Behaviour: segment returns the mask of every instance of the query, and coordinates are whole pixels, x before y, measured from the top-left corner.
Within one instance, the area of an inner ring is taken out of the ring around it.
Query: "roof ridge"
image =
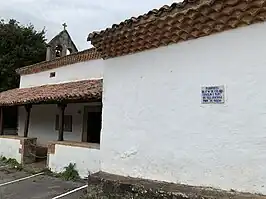
[[[144,21],[144,22],[139,24],[132,27],[132,29],[126,29],[122,31],[127,32],[131,32],[132,30],[133,29],[138,28],[142,26],[146,26],[146,25],[157,21],[158,20],[164,20],[169,17],[174,17],[178,15],[179,14],[184,13],[184,14],[192,10],[194,10],[198,9],[203,6],[210,5],[214,3],[214,1],[218,1],[216,0],[203,0],[202,3],[192,7],[190,7],[186,9],[170,14],[163,16],[158,16],[158,17],[148,21]],[[199,1],[201,0],[197,0],[195,1]],[[116,35],[115,33],[114,35]]]
[[[184,0],[181,2],[175,2],[170,5],[171,6],[167,5],[166,4],[158,9],[154,9],[137,17],[132,17],[123,21],[118,24],[114,24],[109,28],[99,31],[95,31],[89,34],[87,40],[90,41],[93,37],[106,33],[115,29],[117,30],[127,28],[134,26],[138,26],[142,24],[141,20],[145,20],[146,21],[142,23],[149,23],[161,17],[165,14],[167,14],[175,9],[176,9],[175,13],[184,11],[194,7],[194,6],[201,5],[204,3],[209,2],[214,0]],[[150,18],[153,17],[154,18],[150,20],[146,20],[150,17]]]
[[[44,61],[30,65],[26,66],[16,69],[16,72],[19,74],[30,74],[32,70],[39,66],[47,66],[50,64],[55,64],[60,62],[62,63],[55,65],[59,67],[62,66],[79,62],[81,61],[77,61],[73,60],[74,57],[80,55],[90,55],[92,56],[87,59],[85,57],[83,61],[102,58],[101,57],[101,56],[99,52],[98,52],[96,48],[92,47],[93,48],[85,49],[85,50],[73,53],[66,56],[56,58],[48,61]],[[67,60],[70,60],[68,63]],[[57,67],[52,67],[55,68]]]

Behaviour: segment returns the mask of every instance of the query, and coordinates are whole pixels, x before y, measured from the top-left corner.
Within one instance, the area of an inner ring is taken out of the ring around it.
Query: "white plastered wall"
[[[242,191],[266,193],[266,88],[266,41],[265,37],[266,23],[255,25],[173,45],[126,56],[105,60],[102,140],[101,144],[102,170],[111,173],[122,175],[196,185],[210,186],[225,189],[236,189]],[[226,101],[224,105],[201,105],[201,87],[210,85],[225,85],[226,91]]]
[[[21,149],[20,139],[5,138],[1,137],[0,138],[0,156],[4,156],[3,157],[16,159],[18,163],[21,163],[21,154],[19,152],[20,147]]]
[[[49,84],[55,84],[68,82],[85,80],[90,79],[98,79],[103,77],[103,60],[99,59],[97,60],[91,60],[74,64],[68,65],[53,69],[37,73],[30,74],[26,75],[22,75],[20,81],[20,88],[24,88],[44,85]],[[51,72],[55,72],[55,77],[50,78],[50,74]]]
[[[75,163],[77,171],[78,171],[81,178],[86,178],[90,174],[97,172],[100,170],[100,153],[99,149],[87,148],[75,146],[69,146],[57,144],[55,144],[55,153],[53,154],[49,154],[49,167],[51,171],[59,173],[65,170],[63,169],[71,163]]]

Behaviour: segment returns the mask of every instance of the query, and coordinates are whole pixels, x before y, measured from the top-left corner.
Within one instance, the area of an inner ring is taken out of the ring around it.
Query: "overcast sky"
[[[72,37],[78,48],[81,50],[91,47],[89,43],[86,40],[89,33],[96,30],[104,29],[111,26],[113,23],[117,23],[133,16],[137,16],[141,14],[145,13],[154,8],[159,8],[166,4],[170,5],[174,2],[179,2],[179,0],[0,0],[0,18],[8,19],[13,18],[22,23],[23,24],[32,24],[41,31],[45,26],[47,39],[49,40],[63,29],[62,23],[66,22],[68,26],[67,29]]]

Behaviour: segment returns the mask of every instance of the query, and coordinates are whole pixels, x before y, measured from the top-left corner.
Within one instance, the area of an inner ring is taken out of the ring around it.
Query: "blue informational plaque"
[[[224,86],[208,86],[206,87],[202,87],[201,90],[201,100],[202,104],[223,104],[225,103],[224,96],[225,90]]]

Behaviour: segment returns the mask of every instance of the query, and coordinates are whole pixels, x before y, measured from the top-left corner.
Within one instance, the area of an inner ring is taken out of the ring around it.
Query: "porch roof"
[[[100,100],[102,96],[102,79],[95,80],[88,80],[72,82],[67,83],[46,85],[36,87],[24,88],[19,88],[6,91],[0,93],[0,106],[11,106],[31,104],[49,103],[62,102],[85,101],[96,100]]]

